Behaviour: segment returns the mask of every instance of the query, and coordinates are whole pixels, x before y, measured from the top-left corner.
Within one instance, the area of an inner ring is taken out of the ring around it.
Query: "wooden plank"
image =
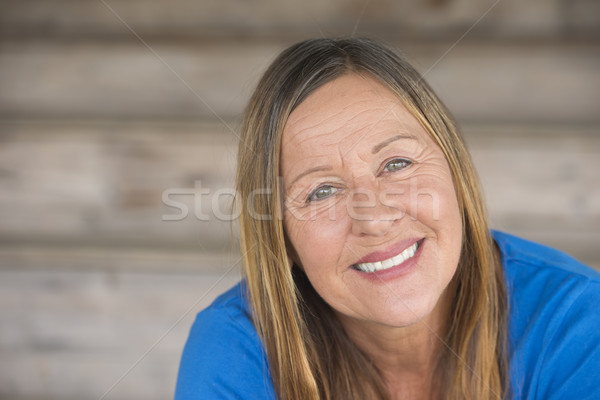
[[[483,185],[489,209],[492,226],[565,251],[591,266],[600,269],[600,251],[595,244],[600,241],[600,177],[597,172],[600,167],[600,129],[596,127],[580,128],[563,126],[543,127],[506,126],[499,130],[490,126],[472,125],[466,127],[466,137]]]
[[[40,244],[6,243],[0,247],[0,269],[78,271],[99,270],[111,273],[119,272],[166,273],[216,273],[225,271],[232,265],[242,262],[239,249],[235,248],[228,253],[212,253],[196,249],[176,249],[149,247],[126,247],[102,246],[101,242],[94,245],[77,246],[71,243],[55,244]],[[537,217],[518,214],[514,215],[492,215],[492,227],[565,251],[591,267],[600,270],[600,252],[597,248],[596,244],[600,238],[600,234],[593,223],[586,226],[565,223],[559,218]]]
[[[488,123],[541,125],[554,124],[565,125],[597,124],[600,120],[596,105],[586,101],[600,102],[600,75],[594,72],[600,69],[600,43],[581,45],[548,43],[544,45],[492,45],[482,42],[475,45],[462,44],[453,49],[447,56],[440,59],[437,54],[424,62],[418,59],[417,63],[431,85],[455,116],[461,121],[471,123]],[[436,48],[435,53],[442,49]]]
[[[237,262],[221,263],[221,270],[192,272],[172,268],[167,255],[155,258],[160,252],[148,251],[144,258],[104,248],[104,258],[97,259],[97,253],[77,249],[60,254],[55,250],[28,248],[22,249],[0,249],[0,362],[0,397],[13,399],[76,400],[98,399],[110,389],[109,399],[137,399],[152,400],[172,397],[180,355],[195,314],[209,304],[216,296],[235,284],[240,278]],[[137,262],[144,259],[153,267],[164,262],[162,273],[156,270],[131,269],[130,261],[137,258]],[[14,259],[20,259],[22,263],[14,264]],[[113,261],[103,265],[102,259]]]
[[[75,246],[68,244],[53,244],[53,245],[14,243],[9,246],[5,244],[0,246],[0,270],[30,270],[33,274],[36,270],[47,271],[76,272],[95,271],[101,271],[111,274],[123,272],[134,273],[151,273],[182,274],[188,273],[213,274],[223,273],[231,268],[238,274],[241,269],[241,255],[238,248],[222,253],[210,252],[200,249],[182,249],[147,247],[103,247],[98,244],[94,246]]]
[[[440,35],[468,29],[492,4],[473,0],[428,2],[406,1],[388,1],[336,0],[321,2],[316,0],[279,2],[268,0],[254,1],[250,4],[234,0],[210,1],[173,0],[168,2],[153,0],[139,0],[95,2],[83,2],[75,0],[55,0],[51,3],[41,0],[4,0],[0,21],[4,34],[14,35],[41,34],[57,36],[80,35],[128,35],[127,31],[120,23],[115,14],[141,35],[225,35],[256,36],[290,34],[317,34],[324,31],[331,35],[350,34],[356,27],[373,33],[412,34],[418,36]],[[509,33],[559,35],[562,27],[582,9],[588,12],[595,11],[593,2],[577,1],[562,3],[558,0],[531,1],[526,5],[516,0],[506,0],[482,24],[486,29],[476,31],[477,35]],[[594,20],[582,19],[583,26],[591,26]]]
[[[231,234],[229,205],[232,201],[232,185],[235,163],[236,135],[221,125],[132,123],[64,124],[60,123],[2,124],[0,152],[0,204],[7,207],[0,214],[0,236],[4,242],[37,242],[82,244],[89,243],[117,246],[158,246],[229,250]],[[212,189],[211,197],[203,192]]]
[[[273,0],[261,0],[250,3],[233,0],[211,1],[173,0],[167,2],[156,0],[120,0],[100,1],[54,0],[50,2],[42,0],[3,0],[0,23],[3,35],[20,36],[38,35],[69,38],[85,36],[110,36],[127,37],[130,33],[119,20],[121,19],[141,36],[235,37],[296,36],[348,35],[356,30],[382,36],[443,37],[453,33],[459,36],[472,26],[486,11],[490,11],[470,35],[475,37],[500,36],[537,37],[541,36],[556,37],[567,33],[598,34],[598,4],[592,0],[572,0],[568,2],[557,0],[531,0],[525,3],[517,0],[505,0],[499,4],[474,0],[417,2],[413,0],[395,1],[332,0],[325,2],[315,0],[282,2]]]
[[[544,216],[562,216],[575,220],[600,214],[600,177],[597,172],[600,166],[600,129],[596,127],[582,128],[565,126],[561,127],[543,127],[505,126],[500,129],[496,127],[475,125],[465,127],[466,138],[486,191],[490,208],[498,215],[508,214],[517,215],[524,214]]]
[[[0,48],[0,118],[157,118],[161,119],[238,118],[261,73],[273,57],[290,42],[280,41],[262,41],[249,43],[229,41],[196,43],[148,42],[155,54],[139,43],[118,43],[86,42],[82,43],[4,42]],[[394,42],[409,55],[458,118],[467,122],[600,124],[597,106],[600,101],[600,42],[549,42],[535,43],[505,42],[493,43],[464,41],[447,53],[453,42],[444,41],[424,45],[410,42]]]
[[[110,393],[107,399],[163,399],[172,397],[180,356],[189,329],[197,312],[208,305],[214,297],[233,285],[239,278],[237,271],[199,274],[173,273],[128,273],[121,271],[79,269],[75,270],[0,270],[0,393],[1,398],[20,399],[98,399],[125,374],[124,378]]]
[[[143,249],[227,252],[235,248],[237,231],[234,214],[226,214],[231,199],[236,147],[236,136],[220,124],[130,122],[124,123],[80,122],[5,122],[0,124],[0,242],[7,246],[39,245],[61,247]],[[589,262],[600,259],[597,245],[600,231],[600,139],[599,127],[499,125],[466,125],[466,136],[484,185],[494,226],[562,248]],[[177,221],[183,203],[189,210],[187,217]],[[164,203],[164,193],[172,203]]]
[[[138,43],[121,44],[95,43],[67,45],[47,44],[26,44],[15,42],[0,46],[0,115],[29,117],[33,116],[54,118],[69,117],[133,118],[137,117],[160,118],[197,118],[207,116],[214,118],[215,114],[227,118],[239,113],[258,75],[273,55],[273,46],[239,44],[232,46],[221,46],[216,43],[201,45],[151,45],[160,59]]]

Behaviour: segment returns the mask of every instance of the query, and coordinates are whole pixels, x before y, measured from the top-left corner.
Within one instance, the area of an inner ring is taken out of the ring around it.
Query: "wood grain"
[[[77,119],[189,119],[196,120],[220,118],[227,120],[238,118],[263,70],[280,50],[292,43],[280,40],[254,42],[251,46],[238,41],[188,43],[149,42],[150,49],[137,42],[127,43],[85,42],[81,43],[33,42],[3,42],[0,46],[0,117],[30,119],[42,118]],[[485,42],[464,41],[454,48],[451,40],[430,43],[392,42],[410,57],[459,120],[466,122],[520,123],[599,124],[600,118],[597,106],[600,102],[600,42],[500,42],[491,47]]]
[[[93,122],[6,122],[0,123],[0,240],[7,245],[30,244],[69,246],[178,249],[215,252],[226,252],[236,248],[236,214],[231,212],[237,134],[219,123]],[[495,226],[562,248],[589,262],[600,261],[597,244],[600,228],[600,136],[598,127],[465,124],[465,134],[485,188],[492,220]],[[184,204],[189,213],[181,219]]]
[[[367,2],[360,0],[333,0],[325,2],[316,0],[296,1],[256,0],[251,2],[236,0],[209,1],[173,0],[167,2],[158,0],[118,0],[92,1],[66,0],[3,0],[0,16],[0,26],[4,35],[25,37],[42,35],[75,40],[79,37],[129,37],[131,33],[120,20],[143,37],[243,38],[319,36],[335,36],[366,32],[379,36],[424,39],[453,35],[457,38],[487,12],[471,36],[482,37],[560,37],[566,33],[584,35],[598,34],[598,3],[591,0],[530,0],[525,4],[518,0],[504,0],[498,4],[473,0],[450,1],[376,0]]]

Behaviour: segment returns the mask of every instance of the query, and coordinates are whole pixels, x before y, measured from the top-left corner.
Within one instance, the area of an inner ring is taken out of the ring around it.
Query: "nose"
[[[352,223],[352,233],[357,236],[385,236],[391,229],[395,221],[401,218],[402,214],[399,209],[391,206],[381,199],[377,191],[371,191],[362,190],[354,192],[349,198],[351,203],[348,208],[349,213]]]

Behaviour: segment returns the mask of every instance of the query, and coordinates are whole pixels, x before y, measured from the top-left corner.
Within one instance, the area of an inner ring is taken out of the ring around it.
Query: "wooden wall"
[[[369,34],[400,48],[412,59],[461,122],[484,185],[494,226],[565,250],[600,269],[600,3],[593,0],[418,0],[244,1],[172,0],[5,0],[0,2],[0,399],[159,399],[172,397],[180,353],[194,314],[240,277],[235,227],[225,218],[230,199],[225,189],[231,189],[240,113],[261,72],[280,49],[307,36]],[[178,209],[164,203],[164,195],[189,207],[189,217],[180,220]]]

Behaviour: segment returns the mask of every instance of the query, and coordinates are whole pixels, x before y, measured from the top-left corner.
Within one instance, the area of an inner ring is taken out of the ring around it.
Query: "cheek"
[[[424,225],[431,230],[436,240],[435,254],[445,265],[455,267],[460,256],[462,241],[462,221],[455,189],[453,184],[445,179],[439,179],[433,174],[426,177],[421,177],[411,189],[407,209],[407,214],[412,220]]]
[[[435,251],[436,256],[443,267],[440,272],[444,276],[443,281],[449,280],[454,274],[459,261],[462,244],[462,219],[454,186],[446,181],[442,180],[437,182],[432,182],[424,187],[419,198],[417,216],[420,222],[428,226],[435,234],[437,245]],[[430,189],[435,187],[435,191]]]
[[[291,243],[303,267],[307,272],[312,269],[316,269],[320,270],[326,267],[334,268],[343,250],[345,239],[346,224],[343,216],[337,215],[331,218],[319,218],[302,220],[286,214],[285,229]]]
[[[432,177],[422,177],[411,182],[410,187],[405,197],[406,205],[406,213],[413,219],[415,219],[431,227],[442,224],[447,228],[461,229],[462,224],[458,204],[454,187],[451,182],[445,180]]]

